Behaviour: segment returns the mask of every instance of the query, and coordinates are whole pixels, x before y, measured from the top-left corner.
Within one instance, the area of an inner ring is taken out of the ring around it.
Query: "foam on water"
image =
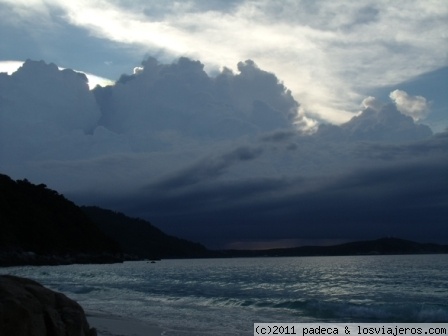
[[[448,255],[426,255],[422,256],[382,256],[286,258],[222,259],[192,260],[164,260],[155,264],[143,262],[129,262],[111,265],[77,265],[33,267],[17,267],[0,269],[0,273],[8,273],[32,278],[53,289],[62,292],[76,300],[88,311],[95,311],[139,319],[157,324],[164,328],[167,336],[204,335],[251,335],[254,322],[448,322]]]

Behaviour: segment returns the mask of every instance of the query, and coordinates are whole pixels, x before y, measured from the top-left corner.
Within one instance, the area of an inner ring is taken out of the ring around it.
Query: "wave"
[[[62,292],[66,293],[81,294],[86,294],[91,293],[97,291],[101,291],[104,289],[97,287],[80,285],[72,284],[64,284],[56,287],[55,289]]]
[[[196,304],[219,307],[239,307],[249,309],[258,309],[283,310],[291,316],[304,317],[308,317],[316,320],[332,322],[372,322],[417,323],[444,323],[448,322],[448,304],[434,304],[428,303],[422,304],[402,303],[398,304],[384,303],[385,304],[371,303],[334,302],[315,300],[269,300],[241,299],[220,297],[222,298],[198,298]]]
[[[341,319],[356,322],[399,322],[403,323],[420,322],[429,322],[433,323],[440,322],[448,322],[448,306],[435,305],[429,304],[358,304],[348,303],[320,302],[312,301],[306,303],[304,308],[308,314],[318,317],[338,320]]]

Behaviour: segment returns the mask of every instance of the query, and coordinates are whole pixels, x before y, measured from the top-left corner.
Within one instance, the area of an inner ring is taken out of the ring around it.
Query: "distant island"
[[[354,242],[330,246],[306,246],[291,248],[263,250],[209,250],[200,244],[168,235],[147,221],[129,217],[121,213],[94,207],[80,207],[67,199],[62,195],[43,184],[35,185],[26,180],[15,181],[6,175],[0,174],[0,221],[1,225],[0,246],[0,266],[29,265],[50,265],[80,263],[109,263],[130,260],[181,258],[260,257],[309,256],[415,254],[448,253],[448,245],[423,244],[396,238],[383,238],[375,240]]]
[[[339,256],[362,255],[388,255],[411,254],[443,254],[448,253],[448,245],[443,245],[427,243],[419,243],[407,240],[390,237],[373,240],[350,242],[349,243],[327,246],[303,246],[299,247],[275,249],[246,251],[240,250],[234,250],[222,251],[223,255],[243,257],[258,257],[263,256],[267,257],[320,256]]]

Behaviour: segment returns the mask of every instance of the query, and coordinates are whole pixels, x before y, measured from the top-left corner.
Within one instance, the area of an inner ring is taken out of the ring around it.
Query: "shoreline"
[[[130,318],[123,317],[98,313],[99,312],[86,311],[85,314],[88,322],[91,328],[95,328],[98,336],[159,336],[164,334],[164,330],[157,326],[138,320],[134,320]]]

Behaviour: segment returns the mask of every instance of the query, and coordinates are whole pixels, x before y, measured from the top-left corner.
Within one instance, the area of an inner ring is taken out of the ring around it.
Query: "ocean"
[[[204,335],[253,335],[253,323],[276,322],[306,323],[315,322],[397,322],[448,322],[448,255],[398,255],[389,256],[302,257],[164,260],[153,263],[145,261],[97,265],[35,266],[0,268],[0,273],[27,277],[33,279],[54,290],[62,292],[80,303],[87,312],[96,312],[144,321],[157,325],[164,329],[167,336]]]

